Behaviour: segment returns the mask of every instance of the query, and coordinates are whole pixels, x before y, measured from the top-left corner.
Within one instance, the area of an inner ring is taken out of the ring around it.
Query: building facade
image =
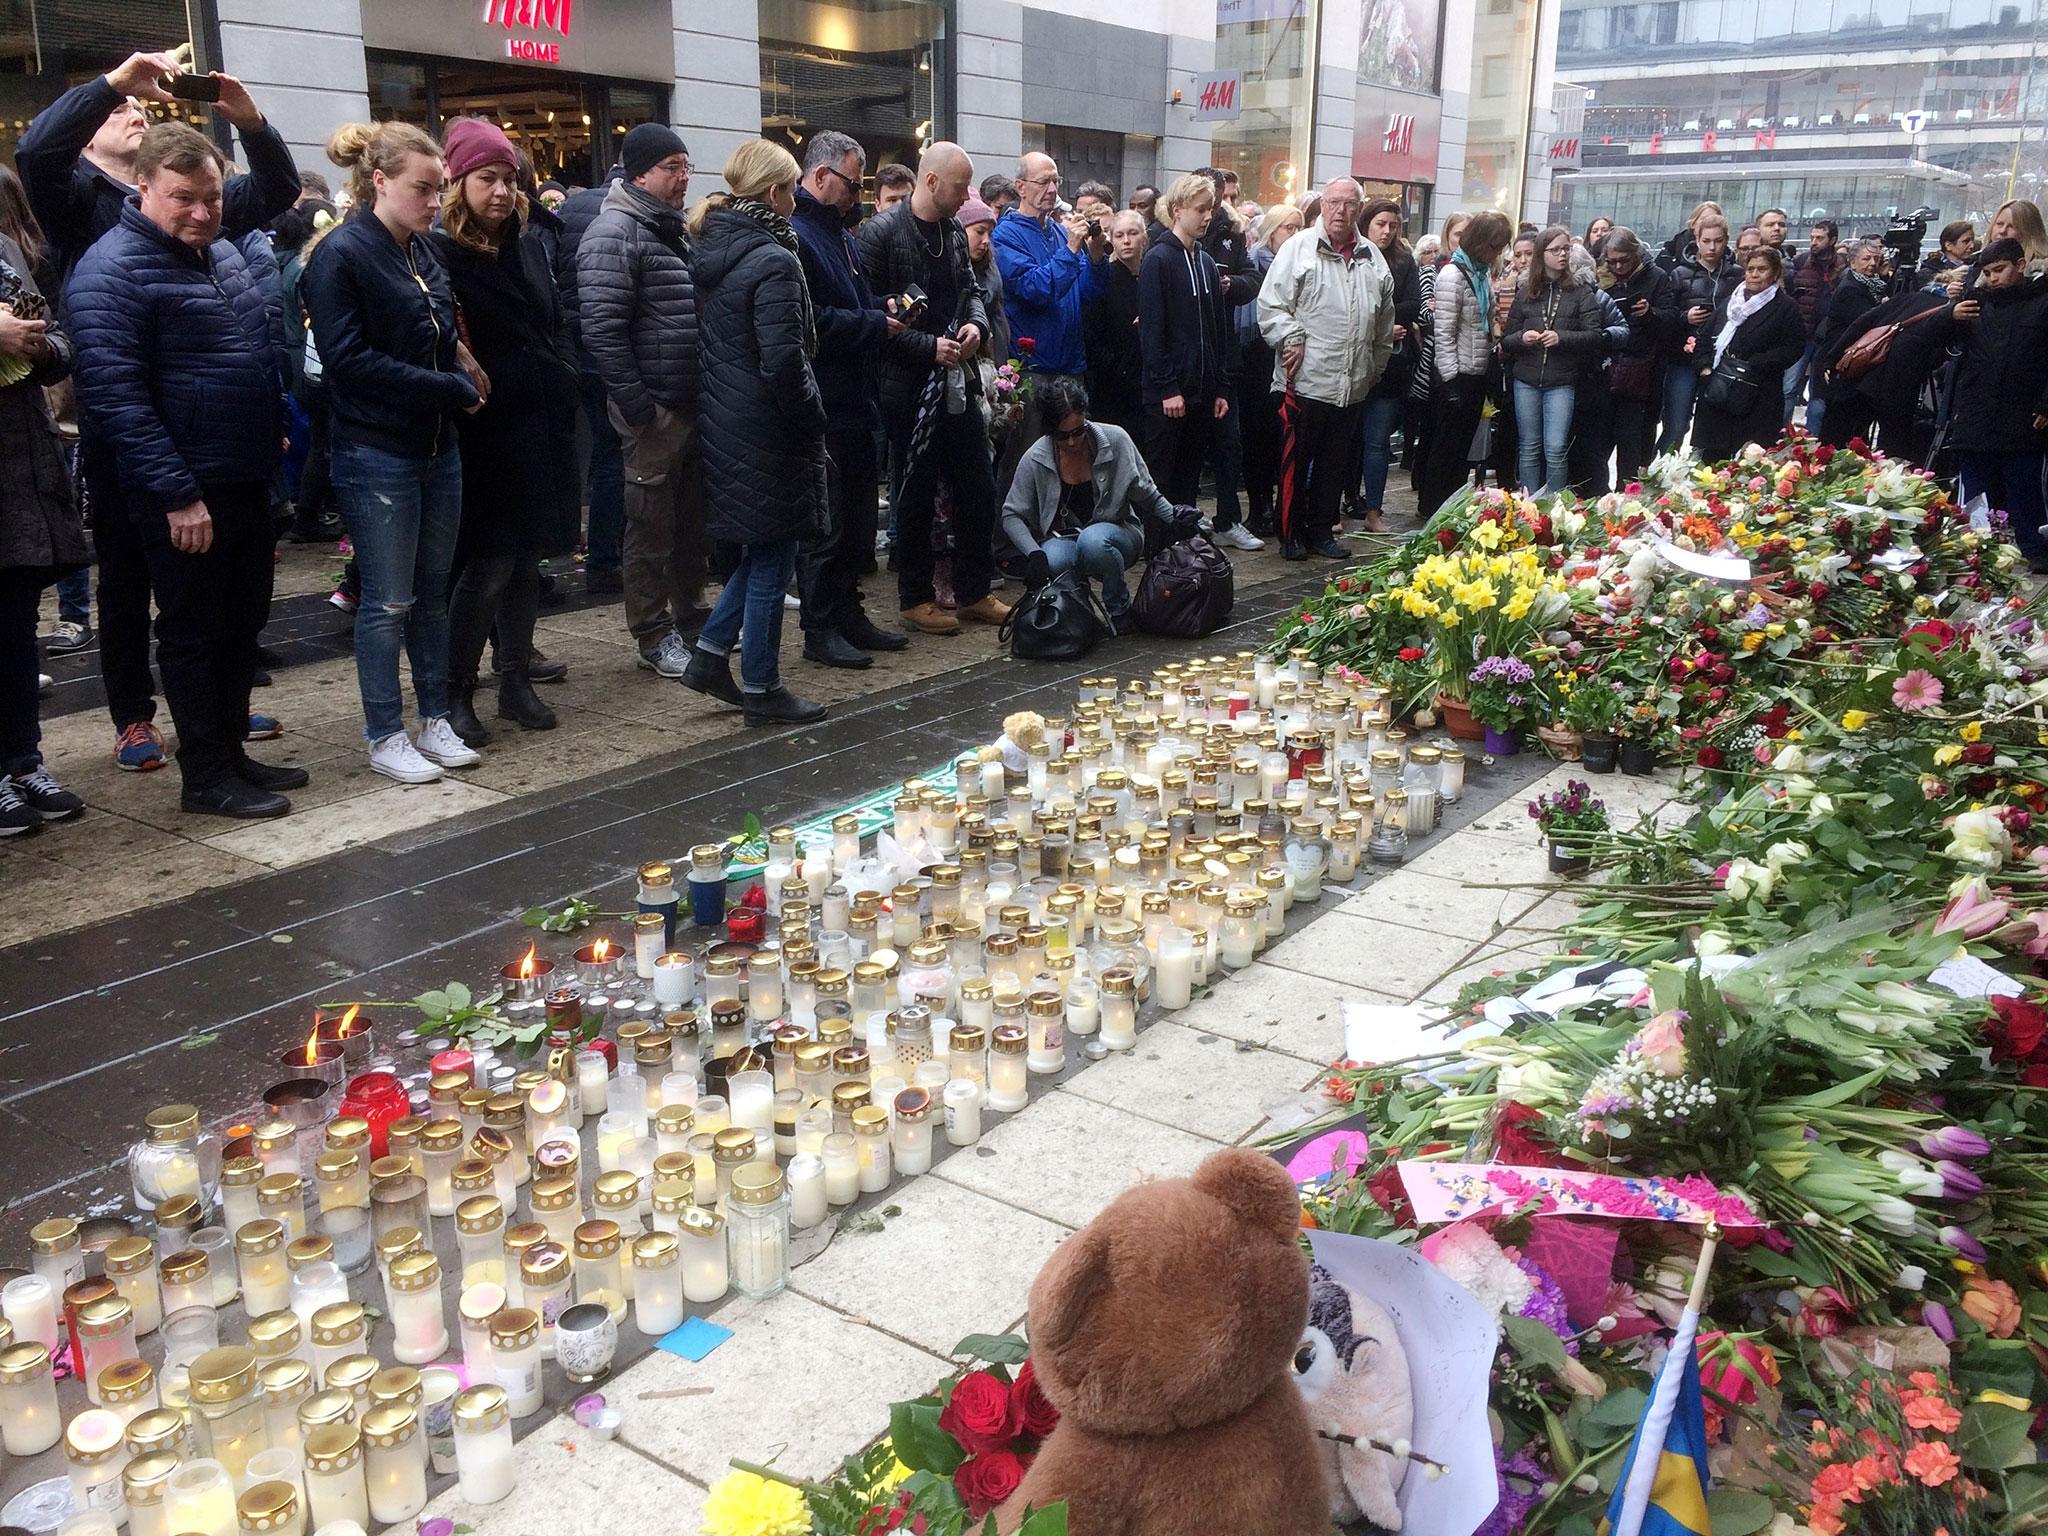
[[[1932,225],[1967,215],[1980,221],[2006,197],[2038,195],[2048,76],[2029,66],[2044,18],[2041,0],[1657,0],[1653,3],[1563,0],[1556,60],[1560,76],[1584,87],[1583,169],[1556,181],[1557,210],[1578,225],[1601,213],[1661,236],[1680,226],[1692,205],[1709,197],[1745,220],[1772,206],[1786,209],[1795,224],[1829,217],[1847,232],[1877,233],[1895,213],[1933,209]]]
[[[760,134],[797,146],[821,126],[853,133],[867,147],[869,169],[914,160],[922,143],[951,136],[974,157],[978,174],[1011,170],[1023,150],[1046,149],[1060,161],[1069,193],[1086,179],[1128,191],[1210,163],[1236,171],[1245,197],[1266,205],[1348,173],[1409,209],[1411,233],[1461,205],[1514,213],[1547,202],[1551,56],[1559,0],[1125,0],[1113,9],[1091,0],[474,0],[18,0],[0,9],[0,157],[41,105],[137,48],[191,43],[197,63],[244,78],[307,168],[330,172],[322,147],[334,126],[353,119],[403,119],[437,132],[458,115],[488,114],[531,153],[542,175],[581,185],[601,177],[633,124],[662,119],[683,132],[707,191],[733,147]]]

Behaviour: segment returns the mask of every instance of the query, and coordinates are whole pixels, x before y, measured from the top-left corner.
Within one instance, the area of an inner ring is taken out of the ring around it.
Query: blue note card
[[[657,1347],[691,1361],[701,1361],[713,1350],[733,1336],[732,1330],[693,1316],[658,1342]]]

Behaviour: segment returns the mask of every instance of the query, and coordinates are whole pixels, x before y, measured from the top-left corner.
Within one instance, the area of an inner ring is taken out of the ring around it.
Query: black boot
[[[535,694],[530,677],[522,672],[515,671],[501,674],[497,713],[499,718],[512,721],[528,730],[547,730],[555,728],[558,722],[556,714]]]
[[[476,685],[474,678],[450,681],[450,697],[449,724],[464,744],[474,749],[485,745],[489,739],[489,731],[474,711],[473,696]]]
[[[745,702],[738,686],[732,676],[729,658],[712,654],[693,648],[682,681],[685,686],[734,707],[743,707]]]
[[[786,687],[779,685],[766,693],[745,695],[744,722],[750,726],[759,726],[809,723],[823,718],[827,712],[825,705],[804,700],[790,692]]]
[[[848,669],[865,669],[872,666],[872,657],[852,644],[836,630],[820,630],[806,632],[802,653],[806,660],[828,667]]]
[[[864,651],[900,651],[908,647],[909,641],[907,636],[899,631],[888,631],[877,626],[862,609],[857,611],[840,626],[840,633],[854,646]]]

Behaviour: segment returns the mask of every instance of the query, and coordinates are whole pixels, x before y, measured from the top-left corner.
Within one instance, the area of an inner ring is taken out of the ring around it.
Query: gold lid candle
[[[637,1329],[646,1337],[661,1338],[682,1324],[684,1305],[681,1269],[681,1245],[679,1232],[657,1231],[638,1236],[632,1244],[632,1267],[634,1271],[634,1318]]]
[[[542,1327],[542,1351],[545,1358],[553,1356],[555,1320],[570,1303],[573,1283],[573,1264],[571,1246],[549,1242],[530,1248],[521,1262],[521,1283],[526,1307],[539,1315]]]
[[[304,1439],[304,1476],[309,1516],[317,1530],[338,1522],[349,1522],[367,1530],[370,1519],[364,1468],[364,1447],[361,1428],[353,1422],[323,1425]]]
[[[367,1449],[368,1501],[372,1520],[384,1525],[413,1520],[425,1506],[427,1495],[427,1449],[420,1431],[417,1409],[393,1403],[373,1409],[362,1421],[362,1436]]]
[[[0,1443],[11,1457],[35,1456],[55,1445],[65,1429],[57,1398],[50,1349],[41,1343],[25,1342],[0,1350]]]
[[[595,1219],[578,1226],[575,1239],[575,1284],[577,1301],[604,1304],[615,1323],[625,1316],[626,1304],[621,1257],[621,1232],[617,1223],[607,1219]]]
[[[393,1353],[396,1359],[408,1365],[424,1364],[438,1358],[448,1348],[448,1335],[442,1301],[442,1266],[436,1254],[418,1250],[400,1257],[391,1267],[390,1286],[394,1334]]]
[[[1029,1032],[1026,1026],[1015,1023],[998,1024],[991,1037],[988,1070],[989,1106],[997,1111],[1007,1113],[1022,1109],[1028,1101],[1028,1070]]]
[[[258,1371],[258,1385],[262,1396],[266,1438],[271,1449],[301,1450],[303,1437],[298,1408],[313,1394],[316,1385],[310,1365],[304,1360],[294,1356],[261,1365]]]

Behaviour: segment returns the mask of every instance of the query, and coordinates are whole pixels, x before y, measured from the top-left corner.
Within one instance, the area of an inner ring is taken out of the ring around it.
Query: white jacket
[[[1304,342],[1306,352],[1292,384],[1297,396],[1341,407],[1363,400],[1382,375],[1392,354],[1394,320],[1391,275],[1384,257],[1368,239],[1359,238],[1348,261],[1331,246],[1320,221],[1282,245],[1268,271],[1257,302],[1260,330],[1275,354],[1273,391],[1285,391],[1288,383],[1280,354],[1287,345]]]

